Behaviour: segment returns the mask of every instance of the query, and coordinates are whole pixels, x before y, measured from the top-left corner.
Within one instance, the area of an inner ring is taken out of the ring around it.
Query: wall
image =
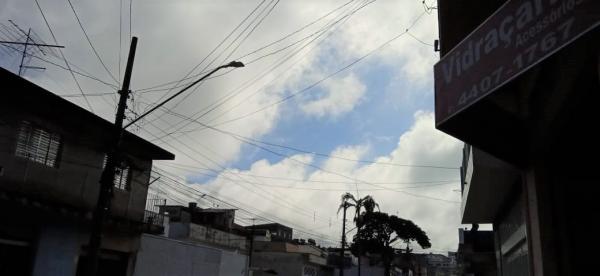
[[[138,252],[135,266],[134,275],[145,276],[194,276],[198,275],[223,276],[240,276],[244,275],[247,261],[247,256],[205,246],[169,239],[162,237],[143,234],[141,241],[141,246]]]
[[[237,235],[211,228],[202,225],[194,224],[189,224],[190,233],[189,238],[192,240],[207,242],[225,246],[235,248],[242,249],[246,249],[247,242],[245,237]]]
[[[39,234],[33,269],[33,276],[64,276],[75,275],[79,253],[79,245],[77,229],[64,225],[60,226],[56,225],[47,225]]]
[[[252,258],[252,267],[256,267],[267,270],[267,269],[271,269],[275,270],[278,274],[276,275],[295,276],[302,276],[303,269],[304,263],[304,259],[302,255],[297,253],[275,252],[254,252]],[[263,276],[272,275],[263,272],[255,271],[252,276]]]

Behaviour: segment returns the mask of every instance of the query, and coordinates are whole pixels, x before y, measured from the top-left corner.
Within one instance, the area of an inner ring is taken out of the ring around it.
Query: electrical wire
[[[66,66],[78,88],[86,103],[89,109],[93,114],[94,112],[93,108],[90,102],[85,95],[81,86],[69,64],[62,50],[63,49],[58,49],[59,52],[61,56],[64,61]],[[52,37],[55,44],[58,45],[58,41],[55,36],[49,23],[38,1],[39,0],[35,0],[37,6]]]
[[[285,56],[274,63],[276,64],[258,74],[254,78],[247,81],[217,100],[212,106],[210,105],[203,109],[193,114],[191,117],[193,117],[200,113],[203,113],[197,119],[201,118],[233,98],[255,83],[260,79],[268,75],[272,71],[282,65],[292,57],[296,55],[310,44],[323,35],[327,31],[332,28],[343,19],[347,20],[352,15],[369,4],[374,2],[374,0],[361,5],[357,8],[351,7],[348,11],[341,14],[342,18],[334,18],[324,27],[318,31],[319,35],[303,45],[292,51],[290,55]],[[223,112],[212,120],[213,121],[241,104],[246,100],[262,91],[259,89],[229,109]],[[267,86],[281,76],[285,72],[292,68],[296,64],[305,56],[301,55],[294,63],[273,79],[267,84],[263,85],[263,87]],[[183,123],[185,124],[177,129],[179,130],[190,124],[188,123]],[[324,40],[323,38],[318,44],[322,43]],[[173,128],[173,126],[168,128],[169,130]]]
[[[97,51],[83,26],[81,21],[72,3],[71,4],[71,0],[67,0],[68,3],[76,19],[78,24],[84,35],[93,52],[101,64],[102,66],[111,78],[118,84],[119,84],[119,82],[110,71],[107,67]]]

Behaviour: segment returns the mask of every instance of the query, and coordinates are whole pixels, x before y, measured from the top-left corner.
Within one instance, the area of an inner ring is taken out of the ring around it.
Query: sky
[[[65,48],[29,48],[24,65],[45,67],[45,70],[26,69],[23,77],[110,121],[114,120],[117,90],[121,85],[131,36],[139,37],[131,81],[132,96],[128,102],[127,120],[134,118],[217,66],[236,60],[246,63],[244,68],[223,69],[133,125],[128,130],[174,153],[176,160],[154,162],[154,177],[161,177],[149,187],[152,194],[167,198],[170,204],[186,204],[193,201],[204,207],[238,208],[237,222],[243,225],[276,221],[294,228],[296,238],[314,238],[324,246],[339,244],[342,217],[338,210],[341,194],[348,192],[360,197],[372,194],[382,211],[413,221],[426,231],[432,243],[431,253],[457,249],[460,223],[460,166],[462,143],[434,128],[433,66],[440,56],[433,48],[433,41],[438,38],[436,9],[420,0],[260,0],[256,1],[228,0],[219,1],[197,0],[112,0],[108,1],[48,0],[28,1],[0,0],[0,40],[22,41],[26,38],[12,23],[26,32],[31,28],[37,43],[61,45]],[[23,46],[0,46],[0,66],[17,74]],[[61,50],[74,74],[68,72]]]

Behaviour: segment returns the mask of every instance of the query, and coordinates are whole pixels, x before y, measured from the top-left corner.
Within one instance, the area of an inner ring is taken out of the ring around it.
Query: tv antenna
[[[22,29],[15,23],[11,20],[7,20],[12,24],[13,29],[11,29],[2,24],[2,26],[11,36],[5,34],[3,31],[2,33],[11,40],[11,37],[12,36],[13,41],[5,40],[0,40],[0,44],[5,44],[22,45],[23,49],[21,55],[21,62],[20,62],[18,75],[21,76],[25,69],[45,70],[47,68],[35,66],[29,66],[25,64],[27,56],[35,56],[36,51],[38,51],[44,55],[47,55],[44,51],[44,47],[55,48],[64,48],[64,46],[47,44],[43,41],[29,28],[27,32]],[[24,35],[25,39],[25,42],[19,41]],[[19,49],[12,47],[6,46],[16,51]],[[32,52],[28,52],[28,48],[33,49]],[[51,51],[52,52],[56,57],[56,54]]]

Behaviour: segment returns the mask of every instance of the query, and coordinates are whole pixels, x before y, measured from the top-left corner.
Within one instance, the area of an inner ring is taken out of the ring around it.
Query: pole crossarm
[[[0,41],[0,43],[5,44],[13,44],[26,45],[44,47],[52,47],[61,48],[65,48],[64,46],[58,45],[43,44],[35,43],[20,42],[8,41]]]

